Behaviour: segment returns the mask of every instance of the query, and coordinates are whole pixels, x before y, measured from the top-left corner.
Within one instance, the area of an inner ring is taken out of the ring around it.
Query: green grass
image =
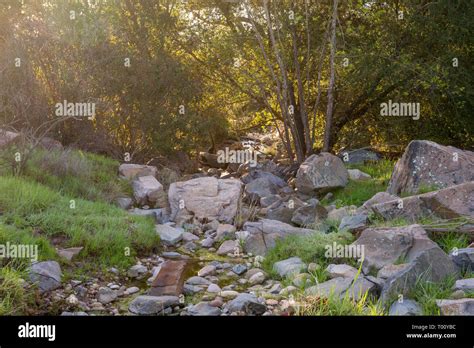
[[[0,268],[0,316],[11,315],[17,315],[24,314],[28,304],[30,302],[32,294],[28,294],[23,286],[23,273],[8,267]]]
[[[354,238],[350,233],[342,232],[323,234],[325,233],[316,232],[306,236],[298,236],[292,235],[282,239],[277,240],[275,247],[269,250],[266,255],[262,265],[263,269],[274,278],[278,278],[278,276],[273,270],[273,264],[278,261],[293,257],[300,257],[304,263],[308,263],[315,262],[323,268],[330,262],[325,256],[326,250],[326,246],[331,245],[335,242],[342,245],[348,244],[352,242]]]
[[[454,248],[460,249],[468,247],[470,243],[470,239],[465,235],[455,232],[449,232],[440,234],[432,236],[432,240],[434,241],[447,253],[452,252]]]
[[[408,298],[412,299],[418,302],[421,306],[423,311],[423,315],[440,315],[440,311],[438,306],[436,304],[436,299],[448,299],[453,292],[452,288],[455,282],[455,278],[453,276],[445,279],[445,281],[438,283],[431,282],[421,279],[416,283],[414,288],[409,295]]]
[[[302,293],[297,296],[298,300],[298,304],[296,314],[303,316],[335,316],[368,315],[375,315],[379,316],[386,315],[386,312],[381,303],[370,297],[368,291],[361,295],[359,299],[352,299],[351,296],[353,287],[351,287],[345,292],[344,296],[338,296],[331,292],[328,297],[311,296],[307,296]],[[360,275],[362,266],[360,266],[354,280],[355,281]]]
[[[115,198],[125,195],[131,196],[131,187],[126,181],[118,178],[117,173],[119,163],[112,159],[103,156],[71,149],[46,151],[42,149],[35,149],[32,153],[26,165],[24,176],[28,177],[35,181],[44,185],[61,194],[92,200],[99,200],[108,202],[112,202]]]
[[[335,203],[337,208],[344,206],[351,205],[360,206],[378,192],[385,191],[387,187],[394,165],[394,161],[384,160],[380,160],[380,161],[357,165],[348,165],[347,169],[358,169],[372,176],[372,179],[364,181],[354,181],[350,180],[346,187],[334,191],[333,203]],[[325,206],[330,203],[323,200],[322,202]]]
[[[61,247],[85,247],[80,256],[84,258],[94,258],[94,261],[106,265],[127,265],[133,262],[133,256],[139,252],[150,251],[159,245],[159,239],[155,232],[153,220],[145,217],[131,215],[117,207],[103,202],[94,202],[82,199],[75,199],[75,209],[70,209],[71,196],[62,195],[43,185],[18,177],[0,177],[0,210],[3,214],[1,221],[27,233],[34,230],[36,235],[49,239],[53,237],[61,238]],[[130,248],[130,256],[126,255],[126,248]]]

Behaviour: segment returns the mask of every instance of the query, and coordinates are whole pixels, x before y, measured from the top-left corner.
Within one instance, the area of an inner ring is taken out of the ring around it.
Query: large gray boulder
[[[253,171],[244,177],[243,176],[242,180],[245,184],[246,182],[245,189],[246,198],[250,201],[255,202],[260,202],[260,199],[266,197],[277,194],[284,189],[288,190],[289,188],[285,181],[279,177],[273,174],[267,172],[259,171]]]
[[[237,211],[238,204],[242,189],[242,184],[240,180],[232,179],[217,179],[213,177],[202,177],[187,181],[172,183],[168,193],[172,219],[177,219],[178,215],[193,215],[199,219],[218,220],[225,223],[232,223]]]
[[[217,307],[215,307],[211,305],[207,302],[199,302],[198,304],[194,305],[191,306],[187,311],[189,315],[194,316],[217,316],[221,315],[221,310]]]
[[[454,264],[446,254],[436,245],[433,246],[418,253],[414,260],[410,262],[408,267],[397,273],[385,281],[381,294],[381,298],[382,302],[390,301],[402,294],[406,297],[413,290],[417,282],[422,281],[439,283],[444,281],[450,276],[458,277],[459,274]]]
[[[340,158],[329,153],[322,152],[324,153],[312,155],[303,162],[298,170],[296,178],[296,188],[302,193],[307,194],[311,194],[330,191],[330,190],[346,186],[348,182],[349,178],[348,172]]]
[[[389,183],[388,191],[389,193],[398,195],[402,193],[417,193],[420,188],[424,186],[434,186],[439,188],[443,188],[474,180],[474,152],[461,150],[451,146],[443,146],[431,141],[423,140],[413,140],[407,147],[403,155],[396,164]]]
[[[395,301],[390,307],[389,311],[389,315],[394,316],[411,316],[422,315],[423,313],[421,306],[415,301],[413,300],[407,299],[403,299],[403,301],[401,302]]]
[[[474,217],[474,181],[472,181],[439,190],[418,195],[407,197],[373,205],[371,208],[376,214],[386,220],[398,218],[404,218],[411,221],[415,221],[423,217],[438,217],[442,219],[450,219],[465,216]]]
[[[246,252],[250,252],[257,255],[264,255],[267,250],[275,246],[276,240],[292,235],[307,235],[311,233],[317,233],[310,229],[300,228],[294,227],[288,224],[275,220],[263,219],[257,222],[246,222],[243,227],[243,230],[248,231],[249,235],[246,239],[244,248]]]
[[[376,153],[367,149],[357,149],[353,150],[350,150],[341,152],[339,155],[344,161],[347,164],[362,164],[366,162],[367,161],[376,161],[380,160],[381,157]],[[344,157],[348,158],[346,159],[348,160],[344,160]]]
[[[326,219],[328,215],[326,208],[319,203],[316,199],[312,199],[308,204],[298,208],[294,210],[292,215],[291,222],[299,226],[308,226],[322,221]]]
[[[148,205],[152,207],[159,207],[161,208],[167,206],[167,198],[162,184],[153,176],[141,176],[134,179],[132,184],[134,195],[136,202],[140,205]]]
[[[53,290],[59,288],[61,285],[61,280],[62,274],[60,266],[58,262],[54,261],[45,261],[41,262],[36,262],[30,267],[29,274],[30,281],[37,284],[40,292],[45,292]]]

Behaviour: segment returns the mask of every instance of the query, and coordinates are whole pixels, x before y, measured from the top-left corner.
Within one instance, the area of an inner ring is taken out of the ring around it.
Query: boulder
[[[343,217],[339,226],[339,230],[342,231],[348,231],[352,233],[357,233],[365,229],[368,224],[368,218],[366,214],[358,214],[356,215]]]
[[[450,253],[450,257],[452,260],[460,270],[473,272],[474,270],[474,247],[469,247],[471,248],[465,248],[456,250]]]
[[[182,240],[183,236],[183,230],[179,228],[175,228],[167,224],[160,225],[160,224],[155,226],[157,234],[160,236],[160,240],[163,245],[170,246],[174,246]]]
[[[137,178],[135,177],[147,176],[151,176],[156,177],[158,171],[156,167],[147,165],[135,164],[124,163],[119,166],[119,175],[124,178],[130,180]]]
[[[305,271],[307,269],[307,265],[298,257],[293,257],[288,259],[276,262],[273,266],[273,270],[282,278],[296,274],[301,273],[301,271]]]
[[[372,197],[368,200],[360,207],[357,209],[357,213],[362,213],[370,211],[372,206],[374,205],[397,200],[400,198],[398,197],[390,194],[386,192],[378,192]]]
[[[30,267],[29,274],[30,281],[37,284],[39,288],[40,292],[45,292],[53,290],[59,288],[61,285],[61,280],[62,274],[60,266],[58,262],[54,261],[44,261],[42,262],[36,262]]]
[[[164,207],[167,205],[167,201],[166,194],[162,186],[154,176],[139,176],[133,180],[132,185],[136,202],[140,205],[148,205],[154,207]]]
[[[461,290],[465,292],[474,292],[474,278],[468,278],[466,279],[460,279],[456,281],[453,287],[453,290]]]
[[[107,287],[100,287],[98,291],[98,295],[97,299],[99,303],[106,304],[111,303],[117,299],[118,295],[117,291],[111,289]]]
[[[389,315],[394,316],[411,316],[422,315],[423,313],[421,306],[415,301],[408,299],[403,299],[403,301],[401,302],[395,301],[390,307],[389,311]]]
[[[343,218],[349,216],[353,214],[353,210],[349,206],[345,206],[337,209],[334,209],[328,212],[327,219],[334,222],[340,223]]]
[[[300,193],[310,194],[326,192],[337,188],[344,187],[347,185],[349,177],[348,172],[340,158],[329,153],[322,152],[324,153],[311,155],[303,162],[298,170],[296,178],[296,187]]]
[[[442,315],[470,315],[470,316],[474,315],[474,298],[464,298],[466,299],[449,300],[443,299],[445,300],[437,300],[436,303],[439,308]]]
[[[221,315],[221,310],[218,308],[208,303],[210,302],[199,302],[198,304],[190,306],[188,310],[187,311],[190,316],[217,316]]]
[[[201,162],[201,163],[212,168],[219,168],[224,169],[226,168],[228,164],[223,162],[219,162],[219,157],[217,154],[213,154],[206,152],[200,152],[199,154],[199,158]]]
[[[348,169],[349,179],[352,180],[357,181],[361,181],[370,180],[371,178],[372,177],[368,174],[363,172],[358,169]]]
[[[426,249],[436,246],[436,243],[430,240],[425,230],[419,225],[408,225],[410,226],[379,228],[368,228],[363,231],[358,239],[352,245],[359,245],[364,248],[364,258],[362,270],[366,274],[382,269],[384,266],[389,265],[405,263],[414,260],[418,253]]]
[[[115,201],[117,205],[118,206],[123,209],[126,210],[130,209],[131,208],[133,203],[133,199],[128,197],[120,197],[115,200]]]
[[[474,217],[474,181],[450,187],[436,191],[377,204],[371,207],[375,214],[386,220],[389,220],[402,217],[411,221],[415,221],[423,217],[438,217],[442,219],[450,219],[463,216]]]
[[[216,231],[216,235],[215,240],[218,241],[222,241],[223,239],[230,238],[234,238],[235,236],[236,229],[233,225],[227,224],[219,224],[219,225]]]
[[[240,251],[240,249],[239,242],[235,240],[227,240],[222,243],[216,253],[219,255],[226,255],[230,253],[234,254],[233,253],[237,250],[238,251]]]
[[[281,200],[273,204],[267,208],[265,216],[268,219],[273,220],[277,220],[286,223],[291,223],[292,217],[295,210],[295,207],[299,207],[303,206],[303,201],[302,203],[299,199],[285,201]]]
[[[345,264],[331,264],[325,269],[328,274],[330,278],[345,277],[354,279],[358,272],[358,270],[357,269],[349,265]]]
[[[265,304],[259,302],[256,296],[248,293],[242,293],[228,303],[226,307],[229,312],[243,312],[250,315],[259,315],[263,314],[266,310]]]
[[[458,185],[465,182],[474,181],[474,152],[461,150],[451,146],[443,146],[431,141],[423,140],[414,140],[409,143],[403,155],[396,164],[391,177],[387,191],[392,194],[400,195],[402,193],[418,193],[420,188],[434,186],[440,188],[445,188],[451,186]]]
[[[290,235],[307,235],[311,233],[317,233],[310,229],[301,228],[297,228],[285,223],[279,221],[266,219],[263,219],[257,222],[246,222],[242,228],[250,233],[246,240],[244,248],[246,252],[250,252],[256,255],[264,255],[267,250],[275,246],[275,241],[280,238],[283,238]]]
[[[454,264],[446,254],[434,243],[431,247],[420,252],[416,253],[416,257],[410,262],[408,266],[399,272],[388,278],[384,284],[381,294],[381,298],[382,302],[386,302],[397,297],[400,294],[409,295],[418,281],[426,281],[438,283],[445,281],[449,277],[453,276],[458,278],[459,274]]]
[[[319,201],[315,200],[310,200],[309,204],[301,207],[294,210],[291,220],[293,223],[299,226],[308,226],[322,221],[326,219],[328,215],[328,213],[325,207],[321,205]]]
[[[239,180],[233,179],[217,179],[213,177],[204,177],[193,179],[188,181],[172,183],[168,193],[172,219],[176,219],[178,214],[193,215],[199,219],[218,220],[225,223],[232,223],[237,211],[238,204],[242,189],[242,184]]]
[[[168,308],[174,306],[179,305],[179,297],[175,296],[156,296],[142,295],[135,298],[129,305],[129,311],[135,314],[140,315],[155,315],[159,314]]]
[[[318,296],[323,298],[327,298],[331,296],[339,297],[344,294],[346,290],[350,287],[353,279],[345,277],[337,277],[308,288],[304,291],[306,295],[314,296]]]

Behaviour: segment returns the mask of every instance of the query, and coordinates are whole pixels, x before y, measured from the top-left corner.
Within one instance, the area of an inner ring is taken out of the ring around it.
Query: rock
[[[165,207],[167,204],[166,194],[164,191],[163,187],[154,176],[143,176],[135,178],[132,182],[132,185],[135,199],[138,205],[149,205],[153,207]]]
[[[350,286],[353,280],[350,278],[337,277],[325,282],[316,285],[306,289],[305,294],[312,296],[317,296],[321,297],[326,298],[330,297],[331,295],[337,297],[341,296]]]
[[[314,272],[318,271],[321,267],[321,266],[315,263],[309,263],[308,266],[307,270],[310,272]]]
[[[303,162],[298,170],[296,178],[296,187],[300,193],[310,194],[329,191],[338,188],[347,186],[349,176],[346,168],[341,160],[337,157],[331,154],[323,152],[324,153],[312,155]]]
[[[181,229],[175,228],[170,226],[170,225],[165,224],[163,225],[156,225],[156,232],[159,234],[161,243],[164,245],[169,246],[174,246],[182,240],[183,236],[183,230]]]
[[[297,225],[302,226],[306,226],[314,224],[323,220],[327,218],[328,214],[327,210],[317,200],[313,200],[310,204],[296,209],[292,215],[291,222]]]
[[[306,264],[298,257],[294,257],[274,263],[273,268],[274,271],[279,274],[279,276],[283,278],[286,277],[294,275],[306,270],[307,268]]]
[[[351,211],[350,207],[345,206],[340,208],[332,210],[329,212],[328,213],[327,219],[334,222],[340,223],[341,220],[345,217],[352,215],[352,211]]]
[[[408,225],[410,226],[381,228],[369,228],[364,230],[358,239],[352,244],[364,247],[363,273],[368,274],[372,271],[377,271],[386,265],[398,263],[405,263],[403,261],[409,261],[414,259],[416,253],[421,249],[425,249],[437,245],[428,238],[425,230],[420,225]],[[410,251],[413,247],[413,252]]]
[[[218,307],[214,306],[207,302],[199,302],[199,303],[190,307],[187,311],[189,315],[194,316],[217,316],[221,315],[221,311]]]
[[[403,155],[396,164],[391,177],[387,191],[392,194],[410,193],[414,194],[418,193],[420,188],[432,186],[443,188],[471,181],[474,181],[474,152],[461,150],[451,146],[443,146],[431,141],[423,140],[414,140],[409,143]]]
[[[246,266],[241,264],[238,264],[232,267],[232,271],[236,274],[240,276],[241,275],[247,271],[247,267]]]
[[[207,289],[207,292],[212,293],[217,293],[221,292],[221,288],[216,284],[210,284]]]
[[[358,209],[357,208],[357,213],[366,213],[372,209],[370,208],[374,205],[392,201],[397,200],[400,198],[398,197],[390,194],[386,192],[378,192],[372,197],[368,200]]]
[[[368,222],[367,215],[363,214],[358,214],[356,215],[343,217],[339,226],[339,230],[342,231],[347,231],[353,233],[357,233],[365,229],[368,224]]]
[[[312,282],[311,280],[311,276],[307,273],[302,273],[295,275],[293,279],[292,280],[293,285],[294,285],[299,288],[310,286]]]
[[[258,272],[250,277],[248,281],[250,285],[261,284],[265,281],[266,278],[264,273],[262,272]]]
[[[465,299],[451,300],[436,300],[436,303],[439,308],[442,315],[474,315],[474,299],[470,298]]]
[[[240,251],[240,247],[238,241],[234,240],[227,240],[222,243],[217,251],[217,254],[220,255],[226,255],[230,253],[234,254],[233,253],[237,250],[238,251]]]
[[[377,277],[383,279],[387,279],[391,277],[409,266],[409,264],[401,264],[395,265],[391,264],[387,264],[381,268],[377,274]]]
[[[190,242],[194,241],[199,240],[199,237],[193,234],[194,233],[187,232],[183,232],[183,241],[186,242]]]
[[[372,177],[368,174],[363,172],[358,169],[348,169],[349,179],[356,181],[361,181],[370,180],[371,178]]]
[[[456,290],[461,290],[465,292],[474,292],[474,278],[470,278],[466,279],[461,279],[456,281],[454,286],[453,289]]]
[[[56,261],[45,261],[41,262],[33,263],[29,271],[29,278],[32,283],[37,283],[39,288],[40,292],[45,292],[53,290],[59,288],[61,285],[61,280],[62,274],[60,266]]]
[[[194,276],[186,280],[186,284],[192,285],[203,286],[207,286],[211,284],[212,283],[208,280],[202,277],[198,276]]]
[[[450,257],[455,264],[457,265],[460,270],[474,272],[474,247],[468,247],[470,248],[465,248],[456,250],[450,253]]]
[[[281,200],[267,207],[265,217],[270,220],[274,220],[279,221],[290,224],[292,219],[295,208],[303,206],[303,202],[299,202],[299,200],[296,200],[296,207],[295,204],[295,200],[291,201],[285,201]]]
[[[331,264],[325,269],[328,274],[330,278],[345,277],[352,278],[352,279],[357,275],[358,271],[357,269],[349,265],[343,264]]]
[[[451,219],[465,216],[474,217],[474,182],[468,182],[459,185],[453,186],[440,190],[419,195],[402,198],[397,200],[373,205],[372,208],[376,215],[386,220],[391,220],[397,218],[404,218],[413,221],[415,221],[423,217],[438,217],[442,219]]]
[[[212,265],[207,265],[202,268],[202,269],[198,271],[198,276],[201,277],[206,277],[206,276],[215,274],[216,270],[216,267]]]
[[[259,177],[251,181],[245,185],[245,194],[248,201],[253,202],[260,202],[261,199],[265,197],[274,195],[278,193],[280,189],[286,185],[283,180],[273,175],[274,174],[267,173],[268,175],[263,177]],[[283,182],[282,187],[275,183],[276,180]],[[278,179],[269,178],[268,176],[272,176]]]
[[[134,294],[140,291],[139,287],[133,286],[128,288],[124,291],[124,295],[126,295],[126,296]]]
[[[184,283],[185,273],[187,262],[182,260],[177,261],[171,260],[167,260],[162,264],[158,273],[151,285],[151,289],[149,290],[148,294],[154,296],[161,296],[165,295],[178,296],[183,293],[183,289]]]
[[[415,254],[417,256],[410,262],[409,266],[386,280],[381,293],[381,300],[384,302],[401,294],[408,295],[412,290],[418,281],[442,282],[447,278],[451,276],[457,277],[459,275],[454,264],[446,254],[434,243],[434,245]]]
[[[219,308],[223,306],[224,304],[224,302],[222,298],[220,297],[216,297],[215,299],[209,302],[210,305],[215,307],[219,307]]]
[[[200,245],[205,248],[211,248],[213,246],[214,242],[215,242],[213,238],[209,237],[205,239],[200,242]]]
[[[137,297],[130,303],[129,307],[129,311],[135,314],[142,315],[154,315],[159,314],[168,308],[174,306],[179,305],[179,297],[175,296],[156,296],[142,295]]]
[[[394,316],[411,316],[422,315],[423,313],[421,306],[415,301],[408,299],[403,299],[403,302],[399,303],[401,302],[396,301],[391,305],[389,311],[389,315]]]
[[[137,177],[146,176],[151,176],[156,177],[157,173],[158,172],[156,167],[154,166],[135,164],[124,163],[119,166],[119,174],[120,176],[129,180],[133,179]]]
[[[225,299],[235,299],[239,294],[239,292],[232,290],[224,290],[219,293],[219,297],[220,296]]]
[[[228,238],[232,239],[235,238],[235,233],[236,229],[233,225],[227,224],[219,224],[219,225],[216,231],[216,236],[215,240],[217,241],[221,241],[224,239]]]
[[[348,295],[350,299],[359,300],[367,293],[370,295],[374,295],[376,292],[378,287],[377,283],[371,281],[367,278],[361,275],[355,279],[344,295],[344,296]]]
[[[225,223],[232,223],[237,211],[237,207],[242,189],[242,184],[240,180],[232,179],[217,179],[213,177],[204,177],[182,182],[171,183],[168,194],[171,211],[171,215],[175,220],[178,214],[193,215],[199,219],[218,220]]]
[[[260,200],[260,206],[265,208],[270,206],[276,202],[281,200],[281,196],[279,195],[273,194],[271,195],[262,197]]]
[[[368,161],[376,161],[380,160],[381,157],[376,153],[372,151],[365,149],[357,149],[349,151],[345,151],[339,154],[339,158],[340,156],[344,161],[344,163],[349,164],[363,164]]]
[[[76,312],[69,312],[65,311],[61,313],[61,316],[88,316],[88,314],[82,311]]]
[[[117,291],[111,289],[106,287],[100,287],[98,291],[98,301],[103,304],[107,304],[113,302],[118,296]]]
[[[126,210],[130,209],[131,208],[133,203],[133,199],[128,197],[120,197],[115,200],[115,201],[117,205],[118,206],[123,209]]]
[[[147,267],[143,265],[138,264],[133,266],[128,270],[127,275],[131,278],[142,278],[148,271]]]
[[[226,163],[221,163],[221,161],[219,161],[219,157],[217,154],[213,154],[206,152],[200,152],[199,155],[199,159],[203,164],[212,168],[219,168],[224,169],[226,168],[228,164]]]
[[[293,293],[297,291],[298,289],[294,286],[291,285],[281,289],[282,290],[278,293],[283,296],[288,296],[288,295]]]
[[[250,315],[259,315],[263,314],[266,310],[266,306],[258,301],[257,297],[254,295],[246,293],[241,293],[234,299],[228,303],[227,308],[231,312],[243,312]]]
[[[311,229],[297,228],[282,222],[274,220],[263,219],[257,222],[247,222],[244,224],[243,229],[249,232],[249,237],[246,239],[244,248],[247,253],[250,252],[256,255],[264,255],[267,250],[275,246],[275,242],[277,239],[285,237],[289,235],[307,235],[315,232]]]
[[[62,249],[58,249],[57,251],[59,256],[63,257],[64,258],[69,261],[71,261],[73,257],[77,255],[82,251],[83,247],[71,247],[73,248]]]

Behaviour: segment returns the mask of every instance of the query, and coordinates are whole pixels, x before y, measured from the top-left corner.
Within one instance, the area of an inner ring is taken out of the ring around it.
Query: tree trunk
[[[330,63],[330,79],[328,93],[328,102],[326,116],[326,122],[325,127],[324,138],[323,151],[328,152],[332,148],[331,139],[331,131],[333,118],[334,104],[334,97],[335,75],[335,64],[336,42],[336,33],[337,11],[337,0],[333,0],[333,13],[331,27],[331,40]]]

